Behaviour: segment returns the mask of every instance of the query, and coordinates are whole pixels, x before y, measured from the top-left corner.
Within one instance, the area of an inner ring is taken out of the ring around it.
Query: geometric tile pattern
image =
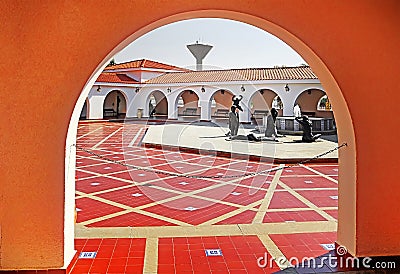
[[[331,198],[338,195],[337,186],[338,164],[310,164],[292,167],[268,174],[251,177],[217,178],[188,178],[159,174],[153,171],[163,171],[191,175],[240,175],[246,172],[258,172],[278,166],[269,163],[142,147],[139,143],[146,131],[146,124],[95,123],[79,123],[77,144],[112,160],[149,170],[134,170],[119,164],[100,159],[86,152],[77,150],[76,171],[76,203],[78,210],[77,228],[85,229],[87,234],[77,235],[77,249],[82,246],[82,242],[97,239],[104,241],[114,236],[108,231],[115,231],[117,238],[133,242],[135,236],[117,229],[127,227],[148,229],[149,233],[139,236],[148,239],[146,249],[150,256],[139,266],[151,269],[151,264],[158,265],[158,273],[202,272],[208,273],[217,269],[224,273],[270,273],[264,269],[253,269],[259,251],[266,252],[272,256],[292,256],[291,242],[308,256],[320,256],[324,250],[319,244],[331,244],[336,240],[337,199]],[[213,242],[212,249],[223,247],[223,257],[205,257],[204,249],[208,241]],[[255,229],[260,225],[275,225],[283,228],[284,233]],[[191,227],[197,227],[214,236],[198,236]],[[238,251],[246,247],[249,256],[238,257]],[[168,237],[163,236],[170,227],[177,233]],[[191,259],[181,263],[182,258],[197,258],[201,263],[197,263]],[[239,237],[232,229],[241,229]],[[327,232],[326,224],[330,224],[333,228]],[[303,228],[303,232],[296,230],[297,224]],[[247,263],[243,258],[251,259],[252,263]]]

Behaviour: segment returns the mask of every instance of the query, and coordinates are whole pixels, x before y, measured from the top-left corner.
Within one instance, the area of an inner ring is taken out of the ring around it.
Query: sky
[[[121,63],[141,59],[146,59],[185,68],[195,69],[195,59],[185,46],[197,42],[214,46],[203,61],[203,69],[260,68],[265,68],[277,66],[296,66],[307,63],[292,48],[278,38],[258,28],[241,22],[223,19],[219,19],[204,18],[202,19],[194,19],[181,21],[166,25],[152,31],[138,38],[123,50],[114,56],[115,63]]]

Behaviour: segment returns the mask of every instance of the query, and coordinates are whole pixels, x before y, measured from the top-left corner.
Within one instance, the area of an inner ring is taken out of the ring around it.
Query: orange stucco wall
[[[397,113],[400,83],[398,76],[400,37],[398,30],[400,2],[395,0],[351,0],[347,1],[327,0],[290,1],[276,0],[261,1],[249,0],[202,0],[196,1],[174,0],[165,1],[133,0],[110,1],[106,0],[86,1],[23,1],[5,0],[0,2],[0,41],[1,47],[0,88],[0,172],[1,176],[0,203],[1,240],[0,251],[0,269],[43,268],[57,268],[63,265],[64,166],[65,142],[69,123],[77,98],[91,75],[119,49],[146,32],[166,23],[194,17],[220,17],[239,20],[261,27],[282,38],[302,55],[317,74],[335,107],[335,117],[338,123],[339,141],[346,141],[351,145],[340,153],[339,190],[339,220],[338,243],[346,245],[355,255],[387,255],[400,254],[400,231],[398,227],[400,215],[395,212],[400,205],[398,177],[391,168],[399,166],[398,132],[390,130],[400,122]],[[19,100],[11,100],[8,95],[11,87]],[[384,104],[376,104],[377,96],[387,98]]]
[[[263,94],[262,94],[258,92],[254,94],[251,100],[253,103],[253,107],[252,112],[254,112],[256,110],[269,110],[272,108],[272,104],[274,99],[277,95],[276,93],[270,90],[264,90]]]

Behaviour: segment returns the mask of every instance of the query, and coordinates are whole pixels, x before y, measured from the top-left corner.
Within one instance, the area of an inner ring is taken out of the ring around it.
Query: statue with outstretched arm
[[[234,96],[232,97],[233,105],[234,106],[241,111],[243,111],[242,107],[240,106],[240,102],[243,98],[243,96],[241,95],[237,96]]]

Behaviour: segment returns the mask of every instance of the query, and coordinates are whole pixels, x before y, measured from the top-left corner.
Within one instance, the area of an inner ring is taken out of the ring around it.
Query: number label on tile
[[[207,249],[206,251],[205,249],[206,255],[207,256],[223,256],[222,253],[223,252],[219,249]]]
[[[335,249],[335,245],[333,244],[321,244],[322,247],[326,250],[334,250]]]
[[[87,259],[91,259],[96,257],[97,252],[81,252],[79,256],[80,260],[82,258]]]

